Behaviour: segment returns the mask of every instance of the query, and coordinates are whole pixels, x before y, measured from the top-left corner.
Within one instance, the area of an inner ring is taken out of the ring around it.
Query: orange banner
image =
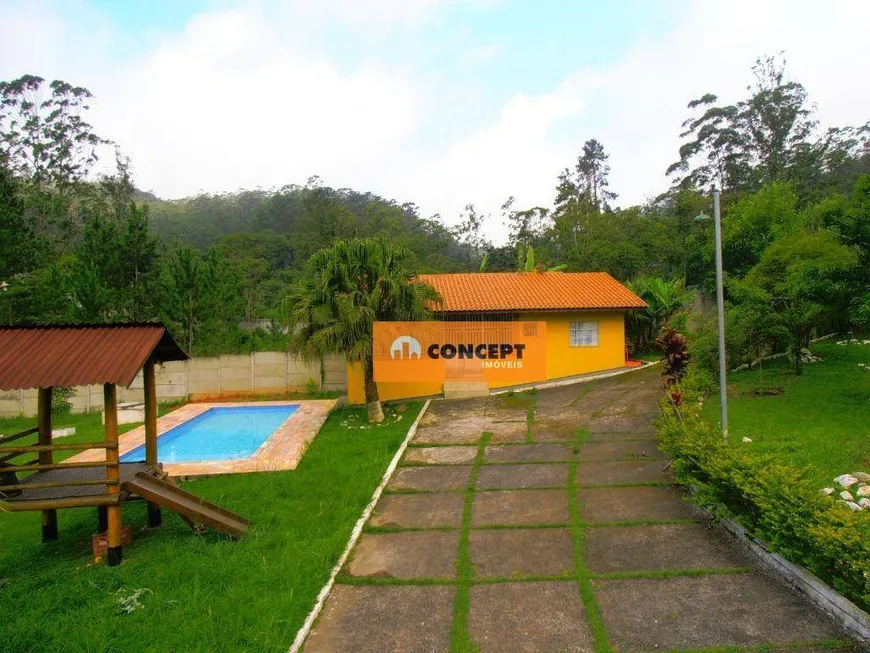
[[[374,379],[378,382],[424,382],[469,379],[485,379],[489,385],[511,385],[540,381],[546,378],[546,322],[513,321],[467,322],[432,321],[428,322],[374,322]]]

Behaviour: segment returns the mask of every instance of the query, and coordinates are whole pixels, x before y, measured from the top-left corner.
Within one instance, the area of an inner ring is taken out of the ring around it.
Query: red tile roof
[[[110,383],[129,386],[150,356],[160,362],[183,360],[189,358],[174,341],[164,326],[158,322],[133,324],[79,325],[54,325],[11,327],[0,327],[0,390],[71,386]]]
[[[565,311],[601,309],[630,309],[646,307],[645,302],[608,274],[600,272],[567,273],[563,272],[495,272],[491,273],[422,274],[419,279],[432,285],[442,296],[443,304],[440,310],[447,312],[478,312]]]

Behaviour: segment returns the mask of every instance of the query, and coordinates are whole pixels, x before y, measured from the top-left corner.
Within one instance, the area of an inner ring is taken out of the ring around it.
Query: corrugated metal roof
[[[159,323],[136,323],[132,324],[71,325],[32,325],[12,327],[0,327],[0,390],[72,386],[108,383],[129,386],[145,363],[152,355],[159,363],[189,358],[174,341],[164,326]]]
[[[565,273],[561,272],[495,272],[485,273],[429,274],[420,275],[419,279],[432,285],[442,297],[443,305],[439,310],[447,312],[532,311],[610,309],[630,309],[646,307],[645,302],[608,274],[600,272]]]

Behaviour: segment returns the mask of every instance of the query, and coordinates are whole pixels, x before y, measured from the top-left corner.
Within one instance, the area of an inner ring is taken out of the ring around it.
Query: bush
[[[53,416],[59,416],[69,414],[73,408],[70,400],[75,394],[75,387],[54,387],[52,394],[52,399],[51,412]]]
[[[690,346],[694,363],[693,368],[706,371],[714,375],[718,369],[718,339],[715,319],[711,320],[707,320],[698,326],[694,333],[689,336]]]
[[[674,472],[677,481],[696,490],[696,500],[716,514],[731,516],[771,548],[790,560],[807,568],[865,609],[870,607],[870,511],[854,512],[819,492],[802,472],[781,463],[773,456],[750,455],[743,443],[724,442],[719,430],[700,419],[698,404],[703,398],[705,377],[694,364],[682,383],[683,405],[675,409],[669,401],[663,401],[664,415],[659,421],[658,428],[664,448],[674,459]]]

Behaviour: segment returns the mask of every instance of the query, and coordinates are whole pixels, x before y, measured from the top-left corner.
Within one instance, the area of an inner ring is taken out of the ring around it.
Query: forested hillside
[[[84,88],[28,76],[0,84],[0,280],[9,286],[0,296],[0,321],[9,322],[164,320],[187,349],[198,355],[287,346],[280,329],[289,311],[286,298],[300,269],[313,253],[343,238],[382,235],[414,252],[419,272],[522,269],[603,270],[632,285],[652,306],[630,324],[635,341],[643,346],[691,300],[686,288],[711,289],[713,282],[712,224],[694,218],[711,211],[709,190],[713,184],[722,189],[730,333],[736,359],[765,348],[795,346],[819,328],[863,326],[870,320],[870,161],[867,127],[820,128],[804,87],[788,78],[782,60],[766,57],[754,67],[745,99],[725,106],[711,92],[690,103],[681,136],[684,142],[667,173],[672,183],[653,202],[620,208],[618,190],[609,186],[610,161],[605,145],[590,137],[571,166],[555,179],[552,206],[523,208],[507,198],[498,219],[509,227],[509,242],[495,246],[484,234],[485,217],[471,204],[452,228],[438,216],[422,217],[416,207],[357,190],[329,188],[315,177],[300,185],[166,201],[135,189],[131,163],[116,152],[116,174],[95,179],[97,157],[113,145],[86,122],[90,93]],[[252,332],[238,325],[256,320],[270,320],[271,328]]]

